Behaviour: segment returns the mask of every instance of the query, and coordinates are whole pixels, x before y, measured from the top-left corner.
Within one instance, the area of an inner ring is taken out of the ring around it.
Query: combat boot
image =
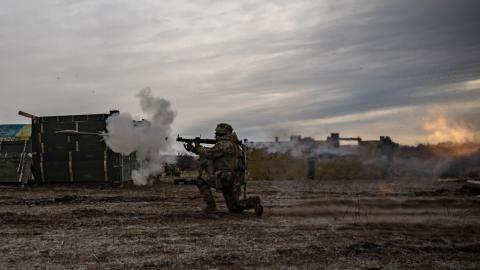
[[[257,216],[261,216],[263,215],[263,211],[264,211],[263,207],[260,202],[260,199],[258,203],[254,208],[255,213]]]
[[[205,214],[212,214],[217,213],[217,208],[215,207],[207,207],[205,208],[201,211]]]

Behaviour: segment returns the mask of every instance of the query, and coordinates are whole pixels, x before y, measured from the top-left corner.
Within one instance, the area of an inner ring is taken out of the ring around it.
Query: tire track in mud
[[[480,200],[472,198],[437,197],[433,198],[423,197],[418,198],[406,197],[382,197],[378,198],[362,197],[354,197],[347,199],[326,199],[288,200],[279,205],[275,205],[269,209],[269,215],[279,217],[303,217],[311,219],[316,218],[330,219],[333,222],[360,222],[364,223],[387,222],[393,223],[400,222],[414,223],[433,222],[448,224],[457,222],[464,223],[468,221],[476,224],[480,224]]]
[[[124,203],[133,202],[153,202],[173,200],[173,197],[153,196],[144,196],[140,197],[134,196],[118,196],[98,197],[79,195],[65,195],[51,198],[42,198],[28,199],[30,198],[20,199],[13,198],[5,199],[0,199],[0,205],[26,205],[35,206],[33,205],[43,206],[63,204],[86,204],[107,203],[111,203],[120,202]]]

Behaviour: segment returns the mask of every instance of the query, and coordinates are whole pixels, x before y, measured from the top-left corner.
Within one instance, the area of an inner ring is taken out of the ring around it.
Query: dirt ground
[[[256,217],[253,213],[227,214],[220,193],[216,194],[220,212],[214,215],[204,215],[201,211],[203,204],[195,186],[176,186],[167,181],[153,186],[113,188],[56,186],[34,186],[22,190],[17,187],[0,187],[0,267],[4,269],[207,269],[480,269],[480,197],[455,192],[461,183],[440,183],[435,180],[403,179],[404,180],[360,181],[255,181],[249,182],[249,193],[261,195],[265,206],[264,217]]]

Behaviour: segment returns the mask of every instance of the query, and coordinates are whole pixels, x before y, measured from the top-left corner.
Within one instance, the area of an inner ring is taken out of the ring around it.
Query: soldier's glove
[[[185,143],[184,146],[185,149],[190,152],[195,152],[195,147],[191,144],[193,143]]]
[[[195,153],[197,153],[199,148],[200,148],[200,143],[199,145],[196,141],[194,144],[194,149]]]

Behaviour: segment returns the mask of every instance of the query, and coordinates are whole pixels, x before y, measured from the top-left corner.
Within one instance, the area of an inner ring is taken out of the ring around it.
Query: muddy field
[[[107,188],[56,186],[30,187],[24,190],[14,187],[0,187],[0,265],[2,269],[157,269],[161,268],[190,269],[206,268],[213,269],[456,269],[480,269],[480,198],[456,191],[462,183],[441,183],[434,180],[405,179],[385,181],[258,181],[248,183],[250,193],[262,195],[266,211],[263,217],[256,217],[253,213],[227,214],[220,194],[215,195],[221,211],[214,215],[204,215],[201,211],[202,203],[195,186],[175,186],[167,181],[150,187]]]

